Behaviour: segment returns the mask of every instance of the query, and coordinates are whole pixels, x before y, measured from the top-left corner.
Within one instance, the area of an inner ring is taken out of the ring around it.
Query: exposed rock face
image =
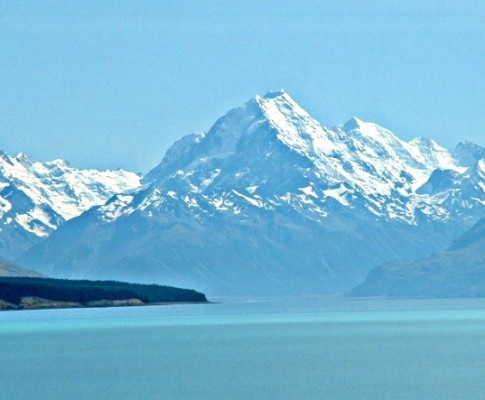
[[[140,306],[146,304],[138,299],[114,300],[101,300],[88,302],[84,304],[77,302],[56,301],[37,297],[26,296],[21,299],[20,304],[15,304],[0,300],[0,310],[42,309],[65,308],[75,308],[98,307],[112,307],[135,306]]]
[[[18,305],[18,309],[36,309],[57,308],[71,308],[82,307],[82,303],[71,302],[57,301],[36,297],[27,296],[21,298],[20,304]]]
[[[87,308],[88,307],[106,307],[127,306],[138,306],[146,304],[144,303],[139,299],[127,299],[125,300],[107,300],[93,301],[86,303]]]
[[[18,309],[18,305],[16,305],[10,302],[8,302],[4,300],[0,299],[0,310],[13,310]]]

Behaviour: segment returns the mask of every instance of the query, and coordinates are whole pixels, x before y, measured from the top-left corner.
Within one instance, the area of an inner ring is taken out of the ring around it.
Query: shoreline
[[[216,304],[215,302],[205,301],[188,301],[160,302],[146,303],[142,302],[138,299],[112,300],[102,300],[86,304],[78,303],[56,301],[39,298],[29,298],[17,304],[10,303],[0,299],[0,312],[5,311],[19,311],[42,310],[65,309],[99,308],[135,307],[154,306],[186,305],[197,304]]]

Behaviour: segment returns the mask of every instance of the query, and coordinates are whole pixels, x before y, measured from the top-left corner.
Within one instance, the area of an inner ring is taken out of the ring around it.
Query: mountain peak
[[[16,160],[26,168],[27,168],[31,167],[34,162],[35,162],[30,156],[25,153],[21,152],[22,153],[18,153],[15,157]]]
[[[2,150],[0,150],[0,160],[3,160],[8,163],[11,164],[11,161],[9,155]]]
[[[277,108],[281,108],[297,110],[302,110],[301,106],[290,96],[290,94],[283,89],[273,91],[269,91],[263,96],[258,95],[254,98],[250,100],[247,104],[256,103],[260,109],[265,109],[269,106],[271,107],[276,106]]]
[[[373,122],[366,122],[355,116],[354,116],[342,126],[340,127],[343,131],[347,133],[352,132],[352,136],[364,136],[379,141],[383,140],[387,141],[391,140],[392,141],[399,140],[395,134],[389,130]]]
[[[61,159],[56,159],[54,160],[45,162],[45,165],[52,166],[61,167],[59,168],[65,167],[71,167],[71,166],[68,161]]]
[[[456,148],[460,148],[477,149],[483,149],[483,147],[473,142],[466,140],[465,141],[459,142]]]
[[[459,143],[453,150],[453,155],[457,162],[464,166],[469,167],[475,165],[480,159],[485,158],[485,148],[472,142],[468,141],[464,141]]]
[[[360,128],[364,123],[362,120],[355,116],[352,117],[352,118],[343,125],[343,129],[346,131]]]
[[[411,144],[419,145],[421,146],[432,147],[438,144],[432,139],[427,137],[419,136],[410,141]]]
[[[286,95],[288,95],[288,94],[282,87],[281,89],[274,91],[268,91],[264,96],[265,99],[270,99]]]
[[[23,152],[18,153],[15,157],[15,158],[20,159],[26,159],[31,160],[31,157],[25,153]]]

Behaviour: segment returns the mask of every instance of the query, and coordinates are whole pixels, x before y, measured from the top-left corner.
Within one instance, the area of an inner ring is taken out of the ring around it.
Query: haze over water
[[[299,298],[271,300],[224,299],[222,304],[5,312],[0,314],[0,392],[3,399],[340,399],[482,399],[485,388],[483,369],[485,357],[485,299],[441,300],[358,300],[334,298]]]

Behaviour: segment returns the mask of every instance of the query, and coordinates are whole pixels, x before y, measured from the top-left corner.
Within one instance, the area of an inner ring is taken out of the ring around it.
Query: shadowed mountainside
[[[350,296],[395,296],[404,297],[421,296],[444,297],[485,297],[485,218],[483,218],[457,239],[447,251],[414,261],[398,262],[383,265],[370,271],[365,281],[350,292]]]

